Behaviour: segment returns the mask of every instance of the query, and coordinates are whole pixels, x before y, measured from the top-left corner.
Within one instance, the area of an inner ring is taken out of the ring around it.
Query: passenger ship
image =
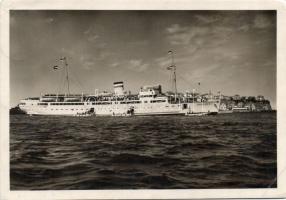
[[[64,115],[83,116],[87,114],[94,114],[98,116],[117,116],[140,115],[152,115],[175,114],[180,114],[184,115],[188,113],[208,113],[210,114],[218,112],[218,102],[213,102],[209,101],[203,102],[196,102],[192,100],[195,99],[187,96],[181,97],[168,96],[162,93],[160,85],[154,86],[146,86],[142,87],[137,95],[126,95],[123,90],[123,82],[114,82],[114,93],[105,93],[90,95],[66,95],[62,94],[58,95],[54,94],[47,94],[37,98],[28,98],[21,101],[19,107],[29,115]]]
[[[118,82],[114,82],[114,93],[109,93],[105,92],[101,93],[97,92],[93,95],[81,94],[47,94],[40,97],[32,98],[28,98],[20,101],[19,108],[30,115],[59,115],[82,116],[88,116],[92,115],[101,116],[119,116],[142,115],[164,115],[168,114],[179,115],[186,115],[192,113],[205,113],[209,114],[218,113],[219,102],[213,101],[202,101],[198,102],[198,98],[193,95],[191,97],[186,94],[182,96],[177,95],[177,91],[172,95],[167,95],[162,93],[161,85],[151,86],[143,86],[140,90],[138,94],[127,94],[124,90],[124,83],[120,81]],[[68,72],[66,58],[63,58],[66,67],[68,88],[69,92]],[[175,76],[175,66],[171,65],[172,69]]]

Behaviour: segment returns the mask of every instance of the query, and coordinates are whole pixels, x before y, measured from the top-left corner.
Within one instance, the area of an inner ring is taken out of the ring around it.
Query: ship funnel
[[[113,83],[114,91],[115,95],[119,96],[124,95],[124,86],[123,81],[118,81],[120,82],[115,82]]]

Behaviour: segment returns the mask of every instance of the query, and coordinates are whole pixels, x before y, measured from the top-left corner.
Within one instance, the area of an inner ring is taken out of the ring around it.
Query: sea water
[[[277,187],[276,182],[277,168],[276,151],[277,147],[276,136],[277,130],[276,113],[234,113],[212,116],[146,116],[124,117],[78,117],[10,115],[10,178],[11,190],[40,190],[129,189],[173,189],[182,188],[186,189],[201,188],[269,188]]]

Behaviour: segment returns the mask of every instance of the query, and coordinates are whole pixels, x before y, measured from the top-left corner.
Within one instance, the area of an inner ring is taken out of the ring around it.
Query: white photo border
[[[0,79],[0,182],[0,199],[42,200],[51,199],[176,199],[219,198],[286,198],[286,138],[285,134],[286,126],[286,62],[286,31],[285,27],[286,17],[286,3],[282,0],[179,0],[40,0],[6,0],[1,2],[1,28]],[[276,10],[277,12],[277,178],[277,188],[253,189],[166,189],[162,190],[148,189],[118,190],[56,190],[34,191],[11,191],[10,188],[9,129],[10,88],[9,83],[9,28],[9,10]]]

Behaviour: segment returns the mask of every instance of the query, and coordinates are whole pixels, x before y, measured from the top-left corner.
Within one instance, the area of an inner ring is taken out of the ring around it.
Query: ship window
[[[144,101],[144,103],[148,103],[148,101]]]
[[[38,105],[48,105],[48,103],[38,103]]]
[[[151,103],[156,103],[167,102],[165,100],[151,100]]]

